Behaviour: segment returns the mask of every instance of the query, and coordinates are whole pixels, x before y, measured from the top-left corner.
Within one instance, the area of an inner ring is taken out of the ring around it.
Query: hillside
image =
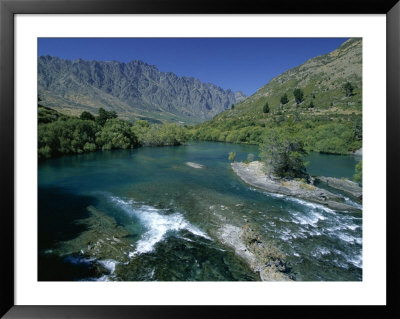
[[[350,39],[337,49],[328,54],[319,56],[311,59],[299,66],[289,70],[278,76],[262,87],[253,95],[242,102],[236,105],[234,111],[230,111],[224,114],[228,116],[253,115],[258,115],[261,108],[267,101],[272,110],[294,110],[297,106],[293,94],[294,89],[299,88],[303,90],[305,100],[300,106],[308,105],[312,100],[316,110],[329,109],[336,111],[348,111],[349,108],[355,111],[361,111],[362,99],[362,39]],[[347,98],[344,93],[343,86],[346,82],[350,82],[355,88],[351,97]],[[290,102],[281,107],[280,99],[286,93]]]
[[[253,95],[217,116],[211,120],[196,127],[192,130],[192,134],[195,139],[260,144],[269,129],[290,127],[300,132],[307,147],[311,150],[322,152],[345,154],[352,152],[361,147],[362,133],[362,39],[349,39],[337,49],[327,54],[310,59],[298,67],[289,70],[278,76],[262,87]],[[294,95],[295,89],[300,89],[303,93],[303,101],[296,102]],[[349,82],[353,90],[348,93],[344,87]],[[286,93],[288,102],[281,104],[281,99]],[[263,107],[268,102],[269,110],[264,112]]]
[[[140,119],[146,119],[152,122],[163,122],[168,121],[190,123],[197,123],[210,119],[219,113],[231,107],[231,105],[243,100],[246,96],[241,92],[233,92],[209,83],[203,83],[194,78],[180,77],[170,72],[161,72],[154,66],[149,65],[141,61],[132,61],[128,63],[123,63],[115,61],[86,61],[79,59],[72,61],[49,56],[41,56],[38,60],[38,93],[42,104],[69,115],[78,115],[83,111],[88,111],[96,115],[99,108],[116,111],[120,118],[129,120]]]

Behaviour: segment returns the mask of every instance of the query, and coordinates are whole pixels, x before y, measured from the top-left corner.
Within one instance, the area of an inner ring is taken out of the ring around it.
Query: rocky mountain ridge
[[[211,83],[204,83],[197,79],[190,77],[180,77],[171,72],[160,72],[157,67],[138,60],[125,63],[114,61],[87,61],[80,59],[72,61],[49,56],[39,56],[38,61],[38,93],[42,104],[68,114],[77,115],[85,110],[96,114],[100,107],[116,111],[119,116],[126,119],[134,119],[141,118],[156,121],[171,121],[189,123],[198,123],[211,118],[235,104],[245,99],[246,95],[240,91],[234,92],[229,89],[225,90]]]

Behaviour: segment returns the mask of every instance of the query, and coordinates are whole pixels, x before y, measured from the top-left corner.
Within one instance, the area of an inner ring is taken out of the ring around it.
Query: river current
[[[256,225],[265,240],[272,243],[285,254],[295,281],[362,281],[362,212],[337,212],[321,205],[290,197],[268,193],[245,184],[232,171],[228,157],[229,152],[237,152],[236,161],[243,161],[252,153],[257,160],[258,150],[257,146],[206,142],[194,142],[184,146],[150,148],[97,152],[48,160],[40,164],[38,173],[39,269],[39,280],[117,280],[140,281],[146,280],[175,281],[249,281],[259,279],[229,248],[225,247],[216,240],[215,231],[225,223],[241,227],[247,222]],[[127,244],[123,253],[129,262],[122,263],[103,253],[101,258],[89,258],[85,252],[87,247],[61,255],[59,247],[78,238],[83,238],[92,225],[79,222],[90,216],[89,206],[114,220],[119,232],[124,234],[124,239]],[[313,175],[352,178],[359,157],[315,154],[310,154],[308,172]],[[348,203],[360,208],[360,203],[344,194]],[[187,162],[202,164],[203,168],[188,167]]]

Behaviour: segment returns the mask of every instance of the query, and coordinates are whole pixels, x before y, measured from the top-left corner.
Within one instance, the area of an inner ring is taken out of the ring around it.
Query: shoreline
[[[269,192],[298,198],[309,201],[326,206],[331,209],[341,211],[356,211],[361,212],[361,210],[344,202],[344,198],[336,194],[335,194],[311,184],[307,184],[301,181],[295,180],[286,180],[270,176],[264,173],[264,164],[259,161],[254,161],[247,164],[240,162],[235,162],[231,163],[232,170],[241,180],[247,184]]]

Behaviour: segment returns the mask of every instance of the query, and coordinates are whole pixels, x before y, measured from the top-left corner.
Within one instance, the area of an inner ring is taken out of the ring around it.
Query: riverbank
[[[271,175],[267,175],[264,171],[264,164],[259,161],[254,161],[247,164],[239,162],[235,162],[231,164],[233,171],[246,183],[250,185],[264,190],[268,192],[282,194],[280,195],[292,196],[326,206],[331,209],[339,211],[360,211],[356,207],[346,204],[343,197],[311,184],[308,184],[299,180],[286,180],[275,177]]]

